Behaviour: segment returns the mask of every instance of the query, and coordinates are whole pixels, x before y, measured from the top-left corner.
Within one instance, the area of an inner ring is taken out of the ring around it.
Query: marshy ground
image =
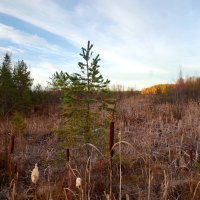
[[[121,99],[118,107],[119,113],[123,122],[123,127],[119,130],[119,121],[115,121],[115,142],[124,141],[115,146],[113,160],[113,199],[118,199],[120,194],[120,179],[121,181],[121,191],[122,199],[136,199],[141,200],[151,199],[155,200],[166,199],[200,199],[200,193],[199,184],[200,160],[199,162],[200,113],[199,104],[195,102],[191,102],[179,104],[157,103],[153,102],[149,97],[141,96],[134,96]],[[35,199],[34,190],[35,186],[31,181],[31,172],[37,162],[40,174],[36,187],[37,199],[74,199],[106,199],[106,194],[109,194],[109,161],[108,144],[102,140],[97,147],[101,153],[100,153],[91,145],[85,145],[70,149],[70,161],[68,158],[66,151],[62,144],[62,137],[54,131],[60,126],[60,119],[58,111],[52,111],[47,115],[33,115],[28,118],[24,118],[26,126],[22,139],[16,135],[14,151],[9,159],[10,166],[5,166],[5,158],[4,137],[7,133],[10,139],[10,134],[16,131],[11,129],[10,123],[2,120],[1,127],[1,138],[2,142],[0,156],[0,199],[11,199],[14,190],[14,199]],[[79,189],[75,186],[77,177],[82,178],[82,186],[81,195]],[[10,141],[7,141],[9,154]],[[106,138],[110,138],[107,134]]]

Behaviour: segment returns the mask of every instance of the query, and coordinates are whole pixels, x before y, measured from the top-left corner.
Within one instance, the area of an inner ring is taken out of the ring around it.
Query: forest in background
[[[59,91],[52,90],[47,88],[45,90],[40,84],[33,86],[34,79],[31,77],[31,73],[29,69],[27,64],[23,60],[19,60],[15,63],[12,63],[11,56],[7,53],[6,53],[0,66],[0,115],[1,117],[5,116],[9,116],[18,111],[24,114],[29,115],[40,110],[41,112],[54,104],[58,104],[60,101],[61,95]]]
[[[39,84],[34,86],[33,85],[34,80],[31,76],[31,72],[28,67],[27,63],[24,62],[24,60],[19,60],[15,63],[12,62],[11,57],[8,53],[6,53],[0,66],[0,116],[10,115],[17,111],[24,114],[28,114],[38,112],[42,113],[47,111],[49,106],[57,105],[61,102],[63,91],[55,84],[55,80],[53,80],[53,75],[48,82],[50,87],[44,88]],[[180,72],[179,77],[175,83],[171,84],[160,84],[145,88],[140,91],[130,90],[125,90],[123,85],[114,85],[109,89],[112,96],[116,98],[121,96],[142,95],[153,95],[153,99],[154,98],[159,101],[166,102],[176,103],[180,102],[193,100],[198,101],[200,97],[200,77],[189,77],[183,78]]]

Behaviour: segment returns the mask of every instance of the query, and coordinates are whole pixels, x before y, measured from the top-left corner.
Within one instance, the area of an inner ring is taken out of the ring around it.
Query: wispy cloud
[[[11,53],[9,54],[14,54],[12,53],[16,54],[20,54],[24,52],[22,49],[14,47],[15,46],[1,47],[0,45],[0,53],[1,51],[4,55],[5,52]]]
[[[63,38],[78,49],[89,39],[95,44],[94,51],[101,54],[102,62],[102,71],[104,75],[112,80],[125,83],[130,84],[130,80],[126,76],[127,73],[131,74],[133,81],[141,87],[160,82],[167,82],[176,77],[180,64],[184,69],[198,70],[197,67],[200,60],[196,52],[200,52],[200,40],[199,36],[200,30],[199,26],[200,22],[199,5],[197,1],[192,2],[188,0],[181,1],[177,0],[162,1],[156,0],[148,1],[132,0],[126,0],[122,1],[118,0],[100,0],[70,1],[62,2],[62,5],[56,1],[50,0],[33,0],[29,1],[23,0],[13,1],[5,0],[1,0],[0,5],[0,12],[4,13],[25,21]],[[58,51],[61,56],[59,48],[56,44],[51,44],[46,40],[35,35],[28,34],[24,31],[20,31],[4,25],[0,27],[3,31],[0,35],[3,38],[15,41],[19,41],[28,47],[38,49],[48,49],[55,52]]]
[[[2,39],[10,41],[15,44],[21,45],[23,48],[27,48],[32,50],[34,49],[38,51],[42,51],[40,50],[46,51],[47,49],[51,52],[53,51],[54,53],[60,51],[60,49],[58,46],[48,43],[45,39],[41,38],[36,35],[28,34],[22,31],[18,30],[13,27],[0,23],[0,39]]]
[[[76,71],[76,67],[73,61],[69,62],[66,62],[62,64],[64,65],[60,65],[47,61],[49,60],[40,61],[36,61],[28,60],[25,62],[29,63],[30,68],[31,72],[31,75],[34,79],[34,84],[40,84],[44,86],[48,84],[47,83],[51,81],[50,79],[55,72],[58,71],[58,72],[62,70],[62,71],[65,70],[69,72],[67,73],[73,73],[75,68]]]
[[[0,3],[0,12],[10,15],[25,21],[39,27],[44,29],[50,32],[58,35],[63,37],[72,42],[73,42],[79,46],[83,41],[82,42],[82,37],[78,30],[74,31],[76,29],[71,20],[71,13],[73,16],[73,12],[71,12],[65,8],[62,7],[57,4],[56,5],[56,1],[50,0],[34,0],[28,1],[24,0],[14,1],[11,2],[7,0],[2,0]]]
[[[50,63],[46,62],[34,63],[33,64],[30,60],[31,66],[36,66],[34,67],[30,67],[31,71],[31,76],[34,77],[34,83],[36,84],[47,85],[47,81],[51,80],[49,79],[51,75],[49,75],[55,73],[55,71],[59,71],[59,68],[58,68],[54,65]],[[49,73],[46,72],[48,71]]]

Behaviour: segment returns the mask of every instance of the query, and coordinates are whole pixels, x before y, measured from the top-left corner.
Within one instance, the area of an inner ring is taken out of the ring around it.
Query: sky
[[[130,88],[139,89],[162,83],[171,83],[175,82],[181,68],[183,76],[200,76],[200,0],[92,0],[0,0],[0,55],[1,63],[6,52],[10,53],[12,57],[13,63],[23,59],[29,66],[35,84],[39,83],[46,87],[49,78],[57,71],[64,71],[69,73],[80,72],[77,62],[83,61],[79,54],[81,51],[81,47],[86,47],[88,39],[94,46],[93,51],[95,55],[100,53],[100,71],[105,79],[109,79],[112,85],[115,84],[123,85]]]

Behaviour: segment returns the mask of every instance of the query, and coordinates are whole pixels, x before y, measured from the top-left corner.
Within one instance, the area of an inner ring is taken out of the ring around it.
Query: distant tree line
[[[163,94],[168,92],[171,88],[175,87],[175,84],[160,84],[156,85],[146,88],[141,91],[141,94],[161,94],[161,93]]]
[[[32,88],[33,84],[33,78],[31,77],[31,73],[27,65],[23,60],[19,60],[13,65],[11,60],[11,56],[7,53],[6,53],[3,59],[3,61],[0,65],[0,116],[9,115],[16,111],[18,111],[27,114],[31,111],[38,107],[42,107],[42,105],[47,105],[50,103],[58,101],[59,98],[55,97],[55,92],[42,89],[41,85],[38,85]]]
[[[177,80],[175,84],[161,84],[150,87],[143,90],[140,92],[144,95],[152,95],[153,99],[159,102],[178,103],[192,101],[199,102],[200,100],[200,77],[188,77],[184,79],[181,74]]]
[[[184,79],[185,78],[180,77],[177,81],[174,88],[173,86],[168,92],[166,96],[166,100],[169,102],[175,103],[178,102],[187,102],[193,100],[191,101],[199,102],[200,100],[200,77],[188,77]]]

